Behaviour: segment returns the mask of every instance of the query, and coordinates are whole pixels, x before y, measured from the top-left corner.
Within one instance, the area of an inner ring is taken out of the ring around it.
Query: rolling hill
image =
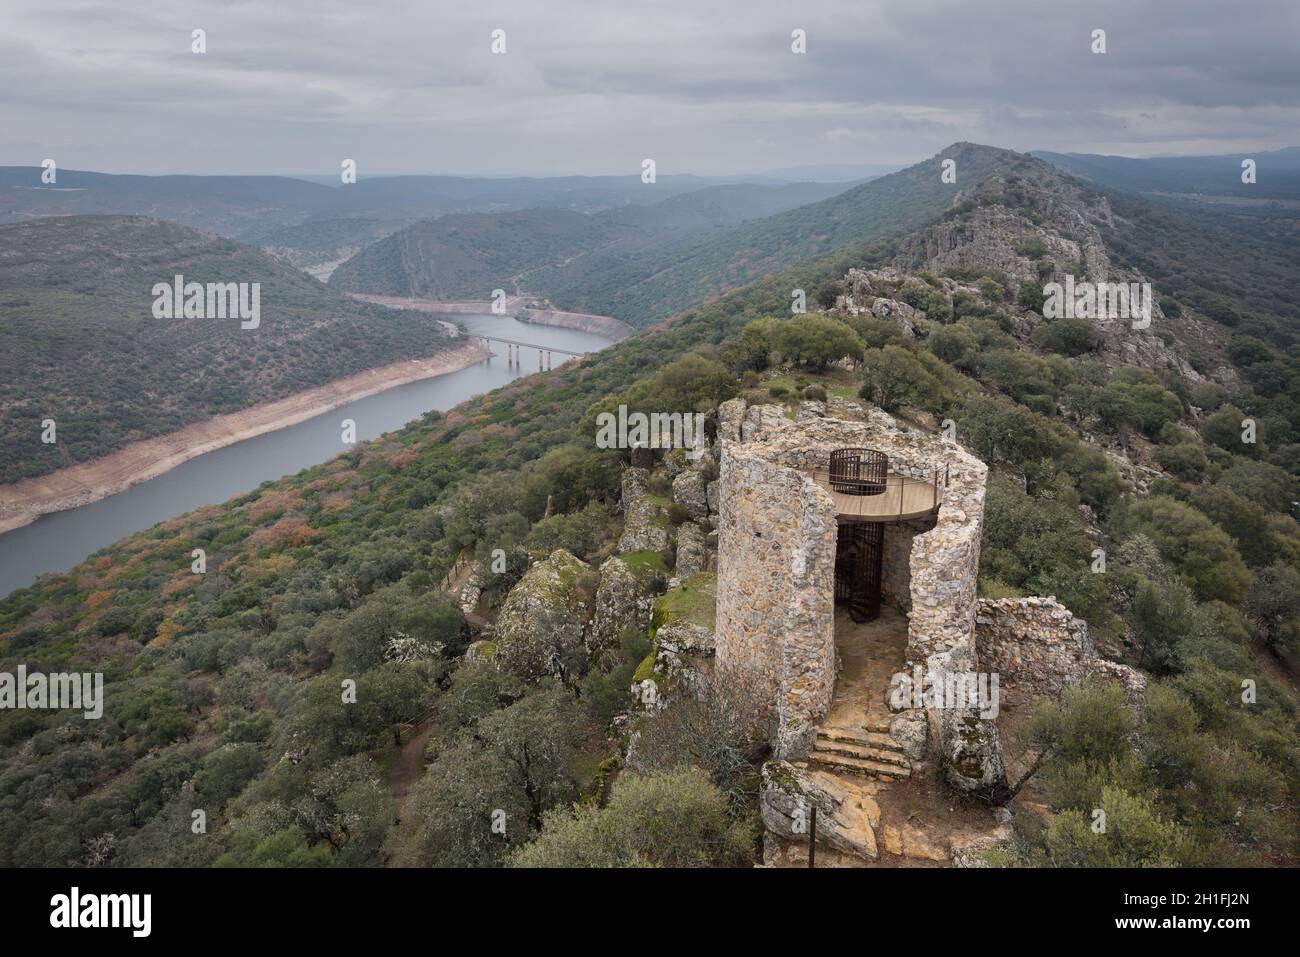
[[[845,188],[837,184],[796,184],[785,186],[723,185],[674,196],[651,205],[631,205],[589,214],[563,209],[532,209],[512,212],[451,215],[422,221],[370,247],[340,266],[329,279],[332,285],[347,292],[435,299],[485,299],[495,287],[514,292],[516,284],[534,293],[538,284],[531,275],[556,263],[572,264],[615,248],[624,256],[694,233],[762,217],[840,192]],[[587,275],[582,264],[573,268]]]
[[[492,212],[539,208],[593,212],[626,206],[650,205],[672,196],[737,182],[736,178],[665,175],[649,190],[638,176],[504,177],[500,178],[418,175],[362,178],[344,187],[335,179],[328,184],[281,176],[118,175],[59,168],[55,184],[42,184],[40,167],[0,167],[0,225],[59,215],[121,214],[147,216],[201,229],[273,251],[300,268],[330,267],[372,242],[422,219],[455,213]],[[820,199],[846,187],[808,184],[803,192],[795,189],[787,206]],[[778,209],[757,199],[752,216]]]
[[[0,470],[0,481],[10,482],[102,456],[136,440],[160,435],[216,414],[230,412],[397,360],[432,353],[447,345],[446,337],[428,317],[354,302],[258,250],[178,225],[136,216],[65,216],[0,227]],[[260,326],[244,330],[238,319],[161,319],[153,317],[154,283],[171,283],[177,273],[188,281],[260,283]],[[41,422],[50,417],[58,423],[57,444],[40,442]]]
[[[1012,817],[1002,864],[1093,866],[1294,865],[1297,781],[1294,662],[1300,651],[1300,527],[1295,520],[1300,382],[1294,355],[1269,338],[1253,305],[1220,288],[1235,314],[1208,317],[1176,291],[1133,361],[1099,341],[1091,322],[1044,321],[1016,282],[1096,269],[1163,284],[1142,262],[1173,270],[1210,252],[1198,243],[1161,249],[1165,210],[1137,197],[1118,200],[1021,155],[976,147],[990,162],[956,203],[939,203],[919,179],[912,194],[931,217],[899,198],[892,221],[922,219],[917,228],[773,273],[569,367],[519,380],[323,464],[141,532],[0,601],[0,666],[103,671],[106,721],[46,709],[0,711],[0,866],[494,865],[578,818],[564,811],[584,798],[599,805],[611,768],[628,778],[657,770],[648,748],[629,769],[627,741],[662,734],[691,758],[709,720],[670,722],[629,702],[629,683],[655,659],[645,626],[633,626],[607,657],[588,656],[582,627],[560,682],[513,675],[438,583],[463,560],[507,549],[519,560],[478,595],[475,616],[493,617],[532,559],[568,549],[566,605],[549,587],[524,596],[539,628],[607,587],[627,516],[619,514],[621,453],[593,447],[593,410],[622,402],[709,409],[735,394],[781,418],[865,394],[924,432],[951,418],[957,439],[991,465],[980,552],[980,595],[998,600],[1053,594],[1088,624],[1088,640],[1108,657],[1145,671],[1143,707],[1131,708],[1122,689],[1070,688],[1034,712],[1056,741]],[[756,764],[733,725],[708,737],[726,756],[701,770],[733,796],[734,814],[757,825]],[[755,354],[750,341],[779,328],[783,340],[812,347],[828,323],[856,342],[864,359],[852,372]],[[662,617],[688,604],[666,577],[677,555],[665,549],[629,553]],[[1100,790],[1138,829],[1141,841],[1104,842],[1088,824]],[[411,745],[423,769],[406,804],[385,772]],[[830,285],[824,316],[789,316],[788,289]],[[1205,367],[1188,374],[1176,364],[1192,337],[1203,341]],[[1247,285],[1279,281],[1251,270],[1248,250],[1227,250]],[[506,841],[482,826],[496,808],[513,809]],[[665,507],[662,520],[681,543],[692,520]],[[210,833],[190,840],[195,805],[209,809]],[[189,574],[189,548],[208,547],[207,574]],[[357,680],[360,707],[340,703],[340,680]],[[1241,441],[1242,416],[1259,419],[1259,442]],[[428,718],[428,736],[400,738],[406,723]]]
[[[622,210],[589,217],[586,238],[577,220],[567,222],[572,241],[550,250],[552,224],[520,238],[516,252],[484,260],[471,276],[454,260],[448,267],[456,279],[445,282],[439,237],[457,225],[443,221],[419,224],[363,252],[339,269],[332,281],[347,290],[392,295],[477,298],[525,273],[520,287],[563,308],[611,315],[640,328],[653,324],[682,309],[790,265],[918,227],[951,207],[961,191],[977,186],[996,166],[1029,162],[1027,156],[961,142],[932,159],[837,193],[829,198],[743,221],[656,231],[638,217],[650,211]],[[957,184],[941,182],[940,158],[955,160]],[[688,206],[716,190],[669,200]],[[487,220],[477,220],[477,228],[491,229]]]
[[[1230,155],[1137,158],[1088,154],[1063,154],[1046,151],[1033,151],[1032,155],[1039,157],[1066,171],[1112,189],[1165,196],[1234,197],[1245,199],[1300,199],[1300,146],[1271,151],[1253,151]],[[1257,180],[1252,184],[1242,183],[1242,161],[1247,158],[1255,159]]]

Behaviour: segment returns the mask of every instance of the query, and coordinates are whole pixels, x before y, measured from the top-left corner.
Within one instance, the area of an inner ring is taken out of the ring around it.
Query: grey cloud
[[[62,156],[65,167],[148,172],[300,172],[335,169],[339,155],[356,156],[364,171],[555,174],[636,171],[646,155],[677,171],[732,172],[811,164],[912,162],[960,138],[1015,148],[1147,153],[1292,146],[1300,121],[1300,66],[1295,55],[1300,9],[1292,0],[1267,0],[1242,8],[1199,0],[971,3],[967,0],[846,0],[608,3],[554,0],[543,3],[293,0],[271,3],[7,0],[0,18],[0,87],[7,128],[0,164],[40,162],[31,152]],[[503,58],[489,54],[490,30],[506,29],[510,52]],[[189,52],[190,29],[207,29],[209,53],[200,58]],[[1092,28],[1107,30],[1108,54],[1096,57],[1087,50]],[[808,54],[790,53],[790,30],[807,30]]]

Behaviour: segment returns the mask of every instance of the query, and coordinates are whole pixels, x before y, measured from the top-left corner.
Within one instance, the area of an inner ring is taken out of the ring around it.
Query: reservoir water
[[[204,505],[219,503],[256,488],[260,484],[317,464],[349,449],[341,443],[341,420],[354,419],[359,442],[399,428],[429,411],[445,411],[475,395],[486,393],[522,376],[537,372],[538,350],[521,348],[520,365],[508,369],[504,346],[495,345],[496,357],[450,374],[407,384],[333,409],[311,419],[197,457],[160,476],[87,506],[43,516],[30,524],[0,536],[0,597],[32,583],[40,573],[68,570],[94,552],[125,536]],[[580,352],[594,352],[609,344],[610,339],[590,333],[520,322],[510,317],[460,315],[453,317],[469,331]],[[552,357],[556,366],[567,357],[557,354]]]

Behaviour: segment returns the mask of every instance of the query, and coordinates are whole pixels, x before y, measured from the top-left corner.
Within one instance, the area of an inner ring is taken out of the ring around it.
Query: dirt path
[[[435,728],[435,722],[429,720],[424,723],[401,747],[395,760],[389,770],[387,783],[390,796],[395,806],[400,830],[409,831],[415,818],[408,805],[410,794],[416,781],[421,777],[425,768],[423,754],[425,747]]]
[[[216,416],[171,433],[137,442],[107,456],[0,487],[0,534],[23,526],[42,515],[90,504],[165,473],[181,464],[206,453],[298,423],[348,403],[404,384],[453,372],[481,361],[487,353],[481,346],[469,343],[425,358],[400,361],[308,389],[281,400],[259,404],[239,412]]]

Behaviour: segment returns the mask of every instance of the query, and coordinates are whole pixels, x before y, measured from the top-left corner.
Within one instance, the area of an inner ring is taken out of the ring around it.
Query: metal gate
[[[880,614],[884,523],[845,523],[838,527],[837,547],[835,565],[835,602],[846,606],[853,620],[859,622],[874,620]]]

